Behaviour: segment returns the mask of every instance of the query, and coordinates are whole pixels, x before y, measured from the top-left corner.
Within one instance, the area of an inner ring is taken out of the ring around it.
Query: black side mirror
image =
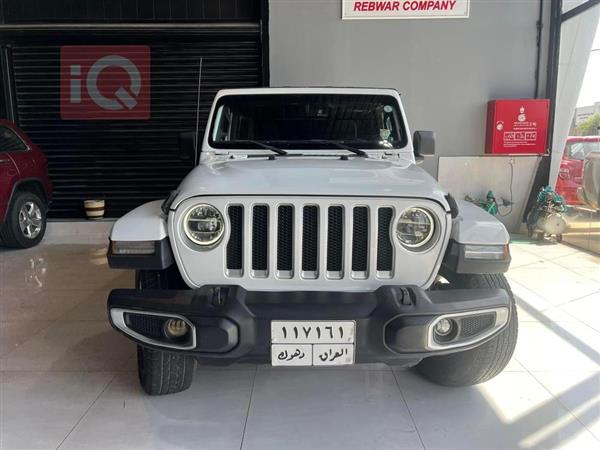
[[[431,131],[415,131],[413,138],[413,145],[415,158],[418,160],[422,160],[424,156],[433,156],[435,153],[435,132]]]
[[[179,155],[180,159],[187,161],[194,160],[196,153],[195,145],[196,131],[187,131],[179,133]]]

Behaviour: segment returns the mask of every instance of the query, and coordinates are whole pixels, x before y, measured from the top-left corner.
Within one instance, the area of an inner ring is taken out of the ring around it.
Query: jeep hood
[[[426,198],[435,200],[448,210],[445,194],[434,179],[418,166],[396,160],[370,159],[352,157],[347,160],[336,158],[310,157],[297,157],[277,158],[273,160],[261,159],[232,159],[224,161],[204,162],[191,171],[178,188],[179,193],[172,206],[174,208],[185,199],[196,196],[226,195],[329,196],[400,197]]]

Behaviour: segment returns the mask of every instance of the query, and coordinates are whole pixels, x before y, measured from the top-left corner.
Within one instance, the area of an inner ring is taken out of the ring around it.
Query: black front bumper
[[[480,289],[425,291],[415,286],[384,286],[372,292],[272,292],[248,291],[238,286],[206,286],[196,290],[151,290],[117,289],[111,292],[108,300],[109,318],[113,327],[122,332],[111,316],[110,310],[120,310],[182,316],[195,326],[196,338],[192,348],[183,349],[171,348],[170,351],[182,351],[193,355],[202,362],[225,365],[235,362],[247,362],[262,363],[270,361],[270,325],[272,320],[353,320],[356,324],[355,363],[377,362],[408,365],[416,363],[424,357],[436,354],[445,354],[472,348],[495,336],[501,329],[475,343],[455,348],[433,349],[428,345],[427,334],[432,320],[441,315],[472,312],[503,308],[510,313],[510,300],[506,291],[499,289]],[[164,348],[124,333],[131,339],[145,346]]]

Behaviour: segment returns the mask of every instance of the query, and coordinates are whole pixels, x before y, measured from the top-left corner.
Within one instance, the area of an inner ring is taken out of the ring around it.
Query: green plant
[[[587,136],[588,135],[594,135],[598,134],[600,125],[600,112],[599,112],[589,117],[577,126],[577,130],[579,135]]]

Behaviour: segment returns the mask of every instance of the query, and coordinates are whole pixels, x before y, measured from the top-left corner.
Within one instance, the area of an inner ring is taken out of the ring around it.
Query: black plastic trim
[[[442,264],[443,269],[454,273],[465,274],[496,274],[508,272],[511,260],[510,252],[505,260],[497,260],[465,259],[465,245],[450,239]]]
[[[176,190],[172,190],[169,194],[167,198],[165,199],[161,205],[161,210],[163,214],[168,215],[169,213],[170,208],[176,197],[178,196],[179,192]]]
[[[271,320],[353,320],[356,324],[356,362],[385,362],[390,364],[411,365],[427,356],[453,353],[475,347],[492,338],[495,333],[478,342],[463,347],[431,350],[427,345],[427,325],[439,315],[455,313],[474,312],[495,308],[511,308],[510,296],[504,289],[467,289],[427,291],[415,286],[384,286],[370,292],[302,291],[284,292],[262,291],[247,291],[241,286],[205,286],[196,290],[152,290],[118,289],[111,291],[108,301],[108,310],[115,308],[181,315],[193,323],[197,330],[210,329],[198,341],[197,348],[190,350],[172,350],[188,353],[204,363],[226,365],[235,362],[268,362],[270,358]],[[233,333],[213,328],[221,328],[222,320],[235,325],[239,333]],[[149,344],[136,341],[143,346]]]
[[[446,200],[448,203],[450,210],[451,216],[453,219],[459,216],[459,211],[457,203],[454,198],[449,192],[445,196]]]
[[[118,255],[113,253],[112,246],[112,240],[109,240],[109,246],[107,256],[109,267],[116,269],[131,269],[154,270],[162,270],[171,266],[174,262],[174,259],[168,236],[160,241],[154,241],[155,245],[155,252],[150,255]]]

